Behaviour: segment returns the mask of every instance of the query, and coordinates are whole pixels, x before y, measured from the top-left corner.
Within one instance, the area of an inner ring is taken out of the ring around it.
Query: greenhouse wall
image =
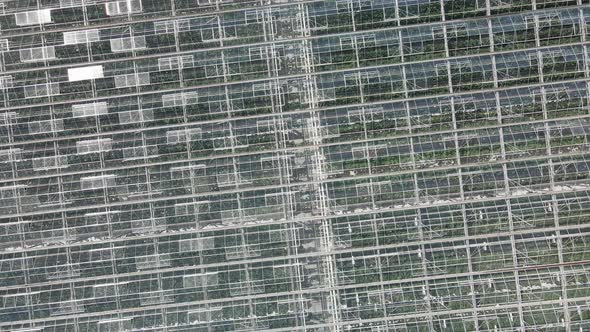
[[[0,331],[87,332],[142,331],[310,331],[427,332],[590,331],[590,159],[590,28],[590,0],[59,0],[0,0]]]

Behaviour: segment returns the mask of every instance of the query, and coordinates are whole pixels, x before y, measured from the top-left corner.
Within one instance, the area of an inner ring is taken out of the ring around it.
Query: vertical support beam
[[[219,39],[220,47],[224,47],[225,31],[223,26],[221,22],[221,18],[219,14],[215,17],[217,18],[217,22]],[[218,6],[219,5],[218,1],[216,1],[216,5]]]
[[[497,116],[497,121],[499,128],[499,134],[501,154],[500,159],[502,163],[502,167],[505,195],[510,196],[510,186],[507,168],[506,149],[502,124],[503,122],[499,91],[494,92],[495,97]],[[512,210],[510,199],[508,198],[504,200],[507,207],[507,213],[509,226],[511,250],[513,261],[513,265],[516,269],[518,262],[516,255],[516,246],[514,236],[514,228]],[[521,332],[525,331],[522,303],[521,288],[518,270],[515,269],[513,273],[516,287],[517,297],[517,307],[519,318]],[[498,86],[497,76],[494,74],[494,87]],[[495,56],[492,56],[493,61],[492,63],[494,71],[496,74],[495,65]]]
[[[32,290],[31,286],[31,274],[29,261],[26,254],[23,252],[20,260],[23,271],[26,295],[28,320],[31,327],[35,325],[32,322],[34,316],[34,312],[32,303],[34,303],[31,294]],[[22,216],[23,212],[22,210],[21,197],[16,188],[15,190],[16,204],[16,211],[18,218],[17,230],[19,237],[21,248],[26,248],[26,241],[24,224],[26,224]],[[14,143],[14,131],[11,118],[5,114],[6,118],[9,145]],[[17,168],[15,159],[11,155],[10,160],[11,175],[13,180],[17,178]],[[12,184],[16,187],[16,180]]]
[[[341,332],[340,320],[339,294],[335,287],[337,284],[336,266],[335,259],[332,253],[334,244],[330,215],[330,205],[326,187],[324,170],[325,166],[323,153],[320,145],[322,141],[322,135],[319,114],[316,110],[319,104],[318,87],[316,81],[317,77],[313,75],[314,71],[313,49],[310,40],[304,40],[302,45],[303,53],[303,70],[306,75],[304,79],[304,87],[306,96],[309,106],[309,113],[308,129],[311,135],[310,140],[312,144],[311,150],[313,187],[317,195],[317,199],[316,203],[322,217],[320,223],[320,246],[323,253],[323,261],[324,275],[328,292],[328,302],[331,318],[330,324],[336,332]],[[309,28],[309,21],[302,20],[302,28],[305,35]]]
[[[62,231],[67,242],[67,240],[69,231],[67,227],[67,221],[64,209],[65,207],[64,202],[65,198],[64,193],[63,179],[61,175],[61,168],[58,168],[57,172],[58,172],[57,180],[58,184],[58,197],[60,209],[60,216],[62,224]],[[72,266],[71,249],[68,245],[66,248],[66,264],[68,273],[71,272]],[[75,289],[72,282],[67,282],[70,293],[70,297],[67,301],[73,301],[77,298]],[[51,134],[54,139],[52,146],[54,155],[57,156],[59,151],[57,143],[57,136],[54,130]],[[47,44],[44,25],[40,25],[41,39],[41,46],[45,47]],[[56,119],[54,111],[54,106],[50,104],[49,109],[50,120],[52,125]],[[78,332],[79,330],[78,317],[74,317],[74,332]],[[48,97],[48,103],[53,104],[54,96],[50,93]],[[49,71],[45,71],[45,78],[47,83],[50,83]],[[49,67],[48,59],[44,59],[43,63],[46,68]],[[36,1],[37,5],[37,10],[41,10],[41,5],[40,1]],[[103,161],[101,158],[101,168],[104,167]]]
[[[590,78],[590,51],[588,47],[585,43],[587,40],[587,34],[588,32],[587,27],[586,20],[583,9],[581,7],[579,10],[581,39],[584,44],[583,46],[584,58],[584,62],[585,78]],[[590,104],[590,82],[586,81],[586,85],[587,103]],[[582,0],[578,0],[579,6],[582,2]],[[588,114],[590,114],[590,107],[588,110]]]
[[[469,237],[467,212],[465,206],[465,199],[463,179],[461,164],[460,147],[458,139],[455,103],[455,97],[450,97],[453,127],[453,135],[455,150],[456,165],[458,169],[459,190],[461,203],[461,212],[463,223],[463,230],[465,238],[466,255],[469,275],[469,285],[471,296],[472,314],[474,318],[475,331],[479,332],[479,323],[477,307],[477,301],[475,295],[475,291],[473,275],[474,274],[473,269],[471,253],[471,247]]]
[[[414,144],[413,135],[410,138],[410,150],[412,162],[414,195],[414,201],[413,203],[416,207],[415,212],[416,210],[415,224],[417,228],[420,245],[418,254],[421,261],[422,272],[424,276],[428,275],[428,264],[426,256],[422,217],[420,206],[420,191],[418,179],[418,169],[415,158],[416,152],[416,148]],[[424,279],[424,297],[426,304],[428,322],[427,323],[430,331],[434,331],[431,294],[428,279]],[[405,71],[402,74],[404,85],[406,83]],[[405,90],[406,96],[409,94],[406,86],[404,86]],[[409,112],[409,106],[408,104],[407,112]],[[410,118],[409,113],[407,118]],[[410,134],[411,136],[411,129]]]
[[[557,201],[557,197],[555,193],[555,182],[554,178],[555,174],[555,167],[553,163],[551,143],[551,133],[548,121],[547,110],[546,106],[547,100],[545,87],[541,87],[542,108],[543,114],[545,136],[546,152],[547,156],[551,156],[548,160],[549,175],[550,183],[549,181],[551,196],[551,204],[556,236],[556,240],[559,263],[561,291],[561,298],[562,302],[560,303],[563,307],[564,321],[565,328],[567,332],[571,332],[570,319],[570,315],[568,305],[567,287],[566,280],[566,276],[563,264],[563,246],[559,220],[559,205]],[[542,77],[542,70],[540,73]]]
[[[399,0],[394,0],[394,10],[395,18],[397,22],[397,25],[400,26],[401,24],[400,16],[399,5]],[[401,34],[401,29],[400,32]]]
[[[349,9],[351,17],[352,25],[352,29],[355,33],[357,31],[355,18],[354,13],[354,8],[353,1],[355,0],[347,0],[347,5]]]

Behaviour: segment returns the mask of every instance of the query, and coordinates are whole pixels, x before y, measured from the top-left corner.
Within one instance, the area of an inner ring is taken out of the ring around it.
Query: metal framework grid
[[[494,331],[590,331],[590,152],[590,58],[589,47],[590,0],[336,0],[326,1],[250,0],[0,0],[0,331],[209,331]]]

